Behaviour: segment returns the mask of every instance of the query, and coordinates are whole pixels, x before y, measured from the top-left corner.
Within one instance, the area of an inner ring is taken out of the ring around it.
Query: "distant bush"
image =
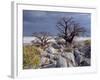
[[[60,49],[56,49],[57,52],[61,52],[61,50]]]
[[[85,40],[84,43],[84,45],[91,45],[91,40]]]
[[[24,46],[23,49],[23,67],[24,69],[29,68],[38,68],[40,63],[40,52],[37,47],[32,46],[30,45],[26,45],[28,46]]]
[[[67,52],[72,52],[72,48],[65,48],[64,51]]]

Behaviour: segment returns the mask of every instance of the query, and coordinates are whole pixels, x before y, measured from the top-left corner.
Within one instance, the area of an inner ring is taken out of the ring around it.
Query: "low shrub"
[[[85,40],[84,43],[84,45],[91,45],[91,40]]]

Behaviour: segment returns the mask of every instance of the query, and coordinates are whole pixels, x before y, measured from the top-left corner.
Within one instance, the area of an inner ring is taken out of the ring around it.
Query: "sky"
[[[73,17],[74,21],[78,23],[83,27],[86,28],[87,31],[86,36],[91,36],[91,14],[89,13],[82,13],[68,12],[63,12],[49,11],[41,11],[27,10],[23,10],[23,36],[30,36],[33,34],[31,33],[38,32],[48,32],[52,34],[53,35],[57,35],[59,33],[56,26],[58,21],[62,18],[65,17]]]

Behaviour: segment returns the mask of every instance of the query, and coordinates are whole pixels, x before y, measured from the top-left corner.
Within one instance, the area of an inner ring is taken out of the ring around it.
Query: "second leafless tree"
[[[51,36],[50,38],[51,34],[48,32],[35,32],[31,35],[37,38],[38,40],[37,39],[38,42],[36,43],[39,43],[41,47],[45,48],[44,47],[49,43],[49,40],[51,40]]]

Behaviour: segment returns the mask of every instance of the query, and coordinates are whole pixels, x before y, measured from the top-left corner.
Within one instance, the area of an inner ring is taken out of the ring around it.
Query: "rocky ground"
[[[44,51],[43,52],[41,56],[41,65],[40,63],[41,68],[49,68],[64,67],[71,67],[86,66],[90,66],[91,61],[90,63],[91,56],[90,58],[91,54],[90,56],[91,49],[90,51],[90,46],[86,46],[79,48],[73,48],[72,51],[66,52],[68,51],[63,51],[63,50],[58,52],[51,46],[49,47]]]
[[[64,42],[64,45],[63,43],[59,44],[57,42],[55,43],[52,42],[52,43],[48,45],[49,46],[44,49],[40,47],[36,47],[35,44],[29,45],[30,44],[26,45],[25,43],[24,48],[24,60],[23,65],[24,63],[24,69],[28,69],[33,68],[31,69],[35,68],[33,69],[42,68],[53,68],[68,67],[77,67],[90,66],[91,64],[91,44],[90,42],[92,41],[88,40],[86,40],[84,41],[79,42],[79,41],[73,43],[69,46],[66,46]]]

